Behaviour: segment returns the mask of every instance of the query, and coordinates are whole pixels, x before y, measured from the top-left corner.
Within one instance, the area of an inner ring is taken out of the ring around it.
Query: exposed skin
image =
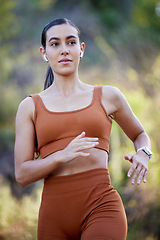
[[[15,160],[15,171],[17,182],[23,187],[39,180],[51,174],[57,176],[66,175],[97,168],[108,168],[108,154],[103,150],[95,148],[98,143],[98,138],[87,138],[84,131],[78,136],[64,149],[54,153],[41,160],[41,158],[34,160],[35,139],[34,118],[34,104],[32,98],[28,97],[20,103],[17,113],[16,122]],[[58,112],[71,111],[83,108],[90,104],[93,94],[93,86],[84,83],[79,80],[78,73],[78,68],[80,59],[83,55],[85,48],[85,44],[79,41],[77,30],[72,26],[68,24],[62,24],[50,28],[47,32],[46,45],[46,49],[41,47],[40,50],[42,57],[46,56],[53,71],[54,75],[54,83],[47,89],[39,93],[47,109]],[[115,120],[133,143],[136,150],[142,146],[146,146],[150,149],[150,141],[143,127],[132,111],[124,96],[117,88],[109,86],[103,86],[102,93],[102,102],[109,116],[113,116]],[[125,155],[125,159],[132,163],[128,173],[128,177],[132,177],[131,184],[145,182],[148,171],[148,163],[149,157],[142,151],[140,151],[133,155]],[[58,62],[66,57],[68,60]]]

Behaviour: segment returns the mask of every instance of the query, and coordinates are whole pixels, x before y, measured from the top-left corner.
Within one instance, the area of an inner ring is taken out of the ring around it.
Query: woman
[[[120,197],[110,184],[110,179],[107,167],[109,148],[109,143],[112,119],[116,121],[126,134],[133,142],[136,151],[135,155],[126,155],[124,158],[132,163],[128,173],[128,177],[132,177],[132,185],[136,180],[139,185],[141,181],[146,182],[146,178],[148,170],[148,161],[152,154],[150,151],[150,141],[141,124],[135,116],[121,92],[116,88],[109,86],[91,86],[80,81],[78,75],[78,68],[80,59],[84,55],[85,44],[80,42],[80,34],[79,30],[73,23],[66,19],[56,19],[47,24],[42,33],[42,45],[40,51],[44,60],[48,62],[50,66],[45,84],[45,90],[39,93],[26,98],[21,103],[18,110],[16,120],[15,163],[15,173],[18,184],[23,187],[44,178],[44,186],[39,214],[38,229],[38,240],[64,239],[73,240],[105,239],[120,240],[126,239],[127,231],[127,225],[125,212]],[[38,159],[34,160],[35,142],[37,142],[40,155]]]

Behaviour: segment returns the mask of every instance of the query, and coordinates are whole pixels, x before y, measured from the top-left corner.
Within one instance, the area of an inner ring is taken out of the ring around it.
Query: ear
[[[85,43],[83,41],[80,46],[80,51],[81,49],[80,54],[80,58],[82,58],[84,54],[85,48]]]
[[[45,62],[48,62],[48,58],[47,58],[45,49],[42,47],[40,47],[40,53],[41,53],[43,58]]]

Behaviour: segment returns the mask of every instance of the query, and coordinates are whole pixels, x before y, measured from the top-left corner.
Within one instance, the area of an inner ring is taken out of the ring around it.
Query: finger
[[[78,141],[83,142],[95,142],[99,140],[97,137],[93,138],[86,137],[82,138]]]
[[[74,139],[80,139],[84,137],[86,133],[84,131],[79,135]]]
[[[125,160],[127,160],[131,162],[132,163],[133,162],[132,159],[134,155],[128,154],[130,155],[126,155],[124,156]]]
[[[143,181],[145,184],[146,182],[146,178],[148,173],[148,169],[147,169],[144,174]]]
[[[77,151],[83,151],[84,150],[94,148],[97,144],[98,146],[98,142],[94,142],[96,143],[90,143],[82,144],[82,145],[77,147]]]
[[[82,145],[82,147],[85,146],[94,145],[98,145],[99,144],[98,140],[90,141],[86,141],[82,140],[84,141],[79,141],[74,143],[73,146],[77,147],[81,147]]]
[[[143,168],[140,173],[138,178],[137,182],[138,186],[140,184],[142,179],[144,176],[146,169]]]
[[[77,147],[75,148],[82,147],[86,147],[92,145],[97,145],[100,143],[96,141],[92,142],[85,142],[81,141],[83,142],[77,142],[73,144],[73,147]]]
[[[133,162],[131,167],[128,172],[127,176],[130,177],[131,177],[131,176],[136,168],[137,168],[137,163]]]
[[[96,137],[85,137],[86,133],[84,132],[83,132],[75,138],[73,139],[75,140],[79,139],[81,141],[96,141],[99,139]]]
[[[136,168],[132,178],[132,181],[131,181],[133,185],[135,182],[135,181],[142,169],[142,166],[140,165],[138,165],[137,168]]]
[[[78,156],[86,157],[90,155],[90,153],[80,152],[76,152],[75,155],[75,157],[80,157]]]
[[[134,155],[130,154],[126,155],[123,157],[127,160],[131,160]]]

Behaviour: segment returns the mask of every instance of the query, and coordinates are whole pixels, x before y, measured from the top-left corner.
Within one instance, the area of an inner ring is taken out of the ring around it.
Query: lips
[[[67,58],[64,58],[60,60],[59,63],[63,63],[66,64],[71,62],[73,61]]]

